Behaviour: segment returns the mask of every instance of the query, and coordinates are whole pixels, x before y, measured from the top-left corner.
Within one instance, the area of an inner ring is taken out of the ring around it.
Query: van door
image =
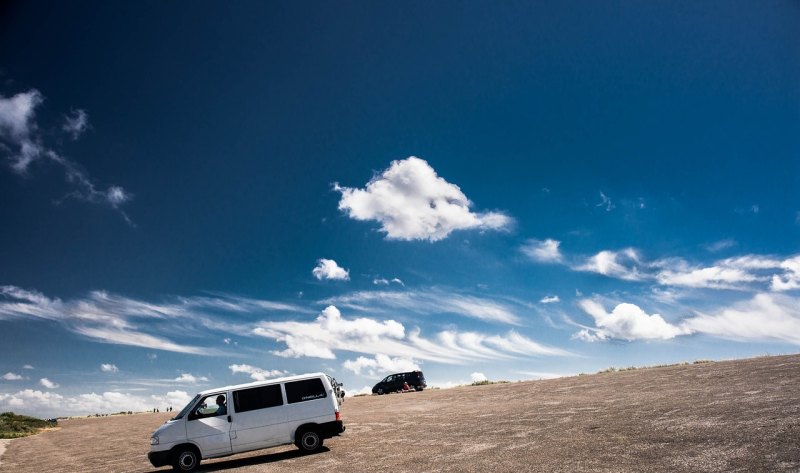
[[[231,424],[229,418],[227,407],[227,397],[224,392],[206,396],[192,409],[187,417],[186,426],[187,438],[199,446],[203,458],[228,454],[232,452],[230,433]]]
[[[283,395],[280,384],[276,384],[237,390],[232,393],[234,404],[233,422],[231,428],[231,444],[233,452],[242,452],[276,445],[285,443],[288,435],[285,431],[286,411],[284,407]]]

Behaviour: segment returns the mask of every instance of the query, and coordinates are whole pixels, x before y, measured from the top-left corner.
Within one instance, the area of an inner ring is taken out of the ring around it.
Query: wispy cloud
[[[644,279],[646,276],[640,272],[641,261],[638,252],[632,248],[628,248],[621,251],[616,251],[604,250],[587,259],[584,263],[573,267],[573,269],[580,271],[595,272],[607,276],[625,280],[636,281]]]
[[[312,271],[312,275],[319,280],[340,280],[344,281],[349,280],[349,271],[339,266],[335,260],[322,258],[317,261],[317,266]]]
[[[553,239],[540,240],[534,239],[530,239],[520,247],[520,251],[534,261],[541,263],[559,263],[563,261],[563,256],[559,250],[560,242]]]
[[[287,375],[288,373],[284,370],[269,370],[260,368],[246,364],[233,364],[228,367],[233,374],[240,373],[248,374],[253,380],[259,381],[263,381],[268,379]]]
[[[601,200],[598,204],[594,205],[597,207],[600,207],[609,212],[615,208],[615,207],[610,198],[603,192],[601,191],[599,192]],[[642,208],[644,208],[643,205],[642,203]]]
[[[253,324],[242,324],[231,321],[230,317],[222,318],[215,316],[219,312],[233,314],[239,313],[258,314],[274,311],[304,313],[307,309],[297,310],[295,305],[235,297],[206,297],[176,298],[171,303],[154,303],[127,298],[102,291],[92,291],[88,296],[65,301],[57,298],[50,298],[39,292],[22,289],[15,286],[0,286],[0,319],[40,319],[58,322],[66,329],[100,342],[133,346],[190,354],[207,355],[219,354],[217,350],[176,342],[164,337],[162,333],[175,333],[203,335],[212,332],[237,333],[249,333]]]
[[[352,293],[323,300],[322,304],[330,304],[363,312],[391,312],[399,310],[406,312],[411,312],[422,315],[453,314],[485,321],[516,325],[520,324],[520,318],[516,313],[519,308],[505,302],[442,289],[428,289],[424,290],[396,291],[365,291]]]
[[[197,384],[203,382],[207,382],[210,380],[204,376],[196,376],[189,373],[181,373],[178,377],[174,379],[174,381],[180,383],[193,384]]]
[[[388,239],[437,241],[445,238],[453,231],[471,229],[504,230],[512,226],[513,220],[502,212],[475,213],[470,210],[472,203],[457,185],[448,182],[439,176],[426,161],[413,156],[403,160],[392,161],[390,167],[369,181],[364,189],[343,187],[336,184],[333,188],[342,194],[338,207],[352,219],[364,221],[370,220],[379,222]]]
[[[5,154],[13,171],[21,175],[28,175],[33,164],[42,161],[56,164],[61,168],[72,190],[55,202],[60,203],[72,198],[88,202],[106,205],[118,211],[129,225],[133,225],[132,221],[120,207],[131,200],[133,195],[122,187],[117,185],[110,186],[106,189],[98,189],[88,173],[74,161],[68,158],[45,141],[45,135],[41,132],[36,120],[36,110],[45,100],[39,91],[33,89],[10,97],[0,96],[0,153]],[[89,127],[88,114],[80,109],[65,117],[61,130],[76,139]]]
[[[69,134],[73,140],[77,140],[80,135],[87,130],[89,126],[88,115],[86,111],[81,109],[72,110],[71,114],[64,116],[64,122],[62,126],[62,130]]]
[[[287,357],[313,357],[327,359],[336,359],[336,351],[349,351],[372,355],[383,354],[387,356],[429,360],[453,364],[483,359],[508,359],[518,356],[565,356],[570,354],[560,349],[543,345],[512,331],[504,335],[489,335],[476,332],[440,331],[433,340],[422,337],[419,329],[407,331],[402,324],[394,320],[380,320],[364,317],[352,319],[344,318],[336,307],[328,306],[314,321],[261,322],[253,333],[286,344],[286,349],[273,351],[275,355]]]
[[[559,296],[555,295],[553,296],[546,296],[541,299],[540,298],[540,303],[545,304],[549,304],[561,302]]]
[[[108,363],[104,363],[100,365],[100,367],[101,371],[105,373],[116,373],[119,371],[118,367],[114,364]]]

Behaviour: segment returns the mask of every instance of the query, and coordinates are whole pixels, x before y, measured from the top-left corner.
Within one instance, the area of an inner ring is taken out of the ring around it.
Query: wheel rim
[[[319,443],[319,439],[316,433],[310,432],[306,432],[308,433],[303,434],[301,441],[304,449],[309,450],[314,450],[318,447]]]
[[[190,470],[195,467],[196,461],[195,455],[191,452],[182,452],[179,458],[178,462],[182,470]]]

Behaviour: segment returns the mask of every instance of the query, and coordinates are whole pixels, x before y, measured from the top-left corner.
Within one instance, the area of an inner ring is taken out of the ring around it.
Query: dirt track
[[[796,355],[608,373],[551,380],[347,399],[342,409],[348,432],[326,442],[322,453],[300,456],[294,447],[282,447],[203,462],[199,471],[272,472],[323,471],[351,472],[378,471],[540,472],[613,471],[659,472],[672,471],[800,471],[800,355]],[[142,414],[138,415],[64,421],[60,430],[12,441],[3,456],[0,472],[87,471],[154,472],[146,457],[150,432],[167,419],[168,414]]]

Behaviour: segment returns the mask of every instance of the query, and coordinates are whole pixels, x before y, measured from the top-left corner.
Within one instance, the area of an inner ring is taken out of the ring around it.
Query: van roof
[[[313,373],[310,373],[279,378],[270,379],[262,381],[258,381],[235,385],[231,385],[215,388],[205,390],[197,393],[202,396],[218,392],[240,389],[284,382],[294,381],[304,379],[327,376],[326,374],[321,372],[317,372]]]

